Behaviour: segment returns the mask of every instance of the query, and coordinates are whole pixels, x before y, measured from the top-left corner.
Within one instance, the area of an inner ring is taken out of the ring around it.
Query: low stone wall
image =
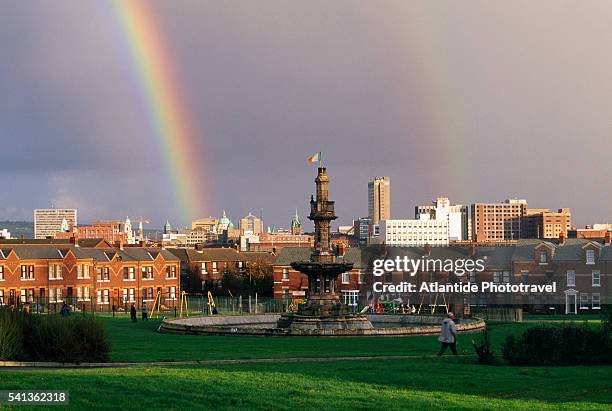
[[[321,330],[293,330],[276,328],[276,321],[280,318],[280,314],[264,314],[260,315],[228,316],[194,317],[179,319],[165,319],[159,327],[160,332],[192,334],[219,335],[285,336],[390,336],[413,335],[425,335],[438,334],[440,330],[440,324],[444,317],[432,316],[375,314],[367,316],[377,328],[371,329]],[[484,320],[476,318],[462,320],[457,326],[458,332],[468,332],[482,329],[486,326]],[[388,323],[393,327],[379,327]]]

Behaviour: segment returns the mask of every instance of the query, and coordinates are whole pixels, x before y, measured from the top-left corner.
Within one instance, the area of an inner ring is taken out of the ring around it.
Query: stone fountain
[[[353,268],[353,264],[344,262],[337,258],[331,247],[330,236],[330,222],[336,219],[333,201],[329,201],[328,196],[329,178],[324,167],[319,167],[316,179],[316,199],[311,196],[310,205],[312,209],[308,218],[314,222],[315,230],[314,248],[309,261],[292,262],[291,267],[304,274],[308,277],[308,285],[307,302],[299,306],[296,313],[283,314],[278,321],[278,328],[298,331],[317,330],[328,330],[373,329],[372,325],[365,315],[353,314],[347,305],[342,303],[337,287],[337,279],[340,274],[349,271]]]

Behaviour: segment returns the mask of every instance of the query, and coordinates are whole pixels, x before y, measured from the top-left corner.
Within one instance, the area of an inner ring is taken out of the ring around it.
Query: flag
[[[322,157],[322,153],[320,152],[317,153],[307,158],[307,162],[312,163],[320,162]]]

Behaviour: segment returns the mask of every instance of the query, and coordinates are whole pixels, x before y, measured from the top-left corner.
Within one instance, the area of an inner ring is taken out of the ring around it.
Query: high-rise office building
[[[471,204],[470,209],[473,241],[480,242],[502,242],[510,240],[516,240],[521,239],[523,218],[527,209],[527,201],[519,199],[509,199],[502,203],[493,203],[487,204],[481,203]]]
[[[388,220],[391,218],[390,207],[390,178],[386,176],[382,177],[375,177],[374,180],[368,183],[368,217],[372,220],[372,224],[376,225],[381,220]]]
[[[52,209],[38,209],[34,210],[34,234],[36,239],[54,238],[55,234],[59,232],[72,230],[77,224],[77,209]]]

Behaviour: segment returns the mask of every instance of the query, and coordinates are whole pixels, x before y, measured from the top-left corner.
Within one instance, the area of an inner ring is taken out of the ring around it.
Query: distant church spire
[[[298,235],[303,233],[301,228],[301,224],[299,220],[299,217],[297,208],[296,208],[294,217],[293,218],[291,222],[291,233],[295,235]]]

